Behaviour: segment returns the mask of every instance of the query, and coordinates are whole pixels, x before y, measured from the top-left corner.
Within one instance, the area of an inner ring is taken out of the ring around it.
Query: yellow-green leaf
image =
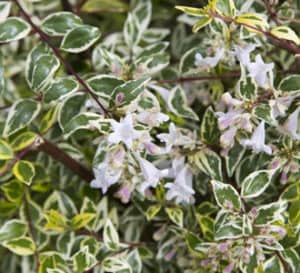
[[[276,27],[271,30],[271,34],[276,37],[280,39],[283,39],[291,41],[298,45],[300,44],[300,40],[296,33],[290,28],[286,26],[278,26],[280,27]]]
[[[175,6],[175,8],[189,15],[196,16],[203,16],[205,14],[203,10],[203,9],[196,8],[185,6],[177,5],[179,6]]]
[[[77,230],[84,227],[85,226],[95,217],[95,214],[93,213],[82,213],[73,217],[71,221],[71,227],[76,230]]]
[[[104,12],[123,12],[128,10],[128,5],[122,1],[120,0],[89,0],[85,2],[81,9],[81,11],[89,13]]]
[[[252,27],[256,28],[265,29],[269,27],[269,26],[267,22],[263,16],[259,14],[251,13],[246,13],[239,15],[235,20],[235,22],[242,25],[248,29],[248,30],[254,32],[258,32],[251,28]]]
[[[8,160],[13,158],[14,156],[14,155],[13,151],[11,147],[8,143],[3,140],[0,140],[0,160]]]
[[[207,16],[204,16],[198,20],[193,26],[193,32],[195,33],[197,32],[204,27],[212,22],[212,18]]]
[[[48,229],[60,232],[65,230],[67,227],[67,221],[65,217],[59,212],[55,210],[50,210],[45,216],[47,220],[47,222],[45,226],[46,229]]]
[[[12,146],[13,151],[19,151],[31,145],[36,140],[37,136],[38,135],[33,132],[24,132],[16,137],[11,143],[11,148]]]
[[[57,113],[58,108],[57,105],[53,107],[45,114],[45,115],[42,119],[40,123],[40,128],[39,128],[41,133],[43,134],[47,132],[56,121]]]
[[[161,205],[153,205],[149,207],[146,212],[146,217],[148,221],[149,221],[155,217],[160,210],[161,209]]]
[[[11,240],[7,242],[3,243],[3,246],[7,248],[14,253],[21,256],[26,256],[34,254],[35,250],[35,245],[32,239],[28,237],[21,237],[23,238],[19,238]]]
[[[23,160],[21,160],[16,163],[13,168],[13,173],[17,179],[24,183],[28,185],[30,185],[35,174],[35,170],[34,166],[31,162]]]

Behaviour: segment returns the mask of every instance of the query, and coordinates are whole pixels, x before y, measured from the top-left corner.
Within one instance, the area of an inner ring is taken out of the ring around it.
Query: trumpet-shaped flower
[[[265,145],[265,125],[263,120],[256,129],[252,135],[251,139],[244,139],[240,141],[241,144],[245,146],[251,147],[255,153],[264,152],[268,154],[271,154],[272,152],[271,148],[269,146]]]
[[[282,132],[289,135],[290,136],[294,139],[296,140],[300,140],[300,135],[298,132],[297,134],[299,118],[300,107],[298,107],[289,117],[285,122],[281,129]]]
[[[258,46],[255,44],[249,44],[244,47],[240,46],[235,46],[234,49],[234,54],[240,62],[243,65],[247,67],[250,63],[250,53]]]
[[[127,114],[125,118],[119,122],[112,120],[111,123],[113,129],[113,133],[112,133],[108,136],[108,140],[109,142],[117,144],[117,143],[122,142],[130,149],[132,146],[134,140],[139,138],[141,136],[142,132],[139,131],[134,129],[133,121],[132,116],[131,114]]]
[[[188,167],[189,166],[185,166],[185,167],[181,169],[177,175],[176,174],[175,181],[172,183],[167,183],[165,186],[168,190],[166,197],[168,201],[169,200],[175,199],[177,203],[191,203],[193,200],[193,196],[195,192],[192,187],[192,173]]]
[[[205,68],[206,69],[215,67],[223,57],[224,55],[224,49],[220,49],[216,54],[214,57],[204,57],[199,53],[198,52],[195,56],[195,65],[201,67]]]
[[[256,82],[261,87],[266,89],[272,86],[273,76],[273,72],[274,64],[272,63],[265,63],[262,59],[261,55],[257,55],[254,62],[249,63],[247,66],[249,73],[250,77],[252,77]]]

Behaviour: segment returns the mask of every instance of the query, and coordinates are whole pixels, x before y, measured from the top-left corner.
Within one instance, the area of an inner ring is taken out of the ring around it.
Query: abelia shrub
[[[299,126],[300,104],[300,58],[299,17],[300,1],[245,0],[174,1],[137,0],[133,1],[113,0],[13,0],[0,2],[0,236],[1,272],[22,273],[97,273],[104,272],[137,273],[159,272],[168,273],[300,273],[300,137]]]

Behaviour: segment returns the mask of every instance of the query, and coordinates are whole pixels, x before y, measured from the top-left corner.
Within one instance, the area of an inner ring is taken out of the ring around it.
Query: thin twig
[[[280,252],[278,251],[275,252],[275,253],[277,257],[278,257],[282,264],[284,268],[285,272],[286,273],[292,273],[289,267],[289,266],[283,257],[282,257]]]
[[[158,80],[156,82],[161,84],[168,83],[179,83],[197,81],[201,81],[217,79],[236,78],[237,78],[240,76],[240,72],[238,71],[232,71],[234,72],[230,72],[218,75],[207,75],[195,77],[182,77],[174,79]]]
[[[19,9],[21,13],[29,24],[30,24],[33,30],[40,36],[41,40],[47,44],[52,50],[58,59],[59,58],[69,73],[73,75],[77,80],[84,88],[85,92],[89,94],[95,101],[102,110],[103,111],[105,116],[109,118],[109,113],[108,111],[99,100],[95,94],[94,94],[86,83],[79,75],[74,69],[71,65],[62,55],[58,49],[54,46],[52,44],[48,37],[31,19],[31,18],[23,8],[20,3],[16,0],[11,0],[15,2]]]

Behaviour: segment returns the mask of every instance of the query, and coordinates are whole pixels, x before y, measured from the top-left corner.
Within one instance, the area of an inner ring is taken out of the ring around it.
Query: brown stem
[[[280,23],[277,18],[278,18],[277,15],[277,14],[274,10],[273,12],[272,6],[270,2],[270,0],[264,0],[264,3],[267,11],[269,15],[269,18],[273,21],[278,25],[280,25]]]
[[[68,0],[61,0],[61,4],[64,11],[67,11],[72,12],[72,7]]]
[[[89,183],[94,177],[93,173],[84,166],[75,160],[66,153],[51,142],[43,138],[43,142],[39,145],[39,150],[42,151],[46,153],[54,159],[62,163],[63,164],[75,173],[84,180]]]
[[[27,147],[18,153],[13,160],[11,160],[8,164],[0,173],[0,177],[1,177],[8,171],[19,161],[32,149],[33,145],[31,145]]]
[[[161,84],[168,83],[179,83],[196,81],[200,81],[218,79],[237,78],[240,76],[240,72],[238,71],[234,71],[232,72],[226,73],[219,75],[208,75],[196,77],[182,77],[174,79],[158,80],[156,82]]]
[[[54,46],[52,44],[47,35],[34,23],[33,22],[30,17],[17,0],[11,0],[15,2],[19,9],[21,13],[29,24],[30,24],[33,30],[40,36],[41,40],[47,44],[52,50],[58,59],[59,58],[69,73],[73,75],[77,80],[84,88],[85,92],[89,94],[95,101],[102,110],[103,111],[105,116],[109,118],[109,113],[105,107],[104,107],[95,94],[94,94],[86,83],[73,68],[69,62],[64,58],[58,49]]]
[[[285,260],[281,255],[279,251],[276,251],[275,253],[277,257],[278,257],[282,264],[284,268],[285,272],[286,273],[292,273],[289,267],[289,266]]]
[[[248,24],[244,23],[236,22],[236,20],[230,17],[221,15],[215,12],[210,12],[210,15],[215,18],[218,18],[228,23],[233,23],[233,22],[241,26],[254,30],[254,31],[264,35],[268,38],[270,38],[272,44],[278,46],[291,52],[292,53],[296,54],[300,54],[300,49],[293,42],[283,39],[281,39],[272,34],[271,32],[263,30]],[[299,57],[297,61],[300,61]]]

